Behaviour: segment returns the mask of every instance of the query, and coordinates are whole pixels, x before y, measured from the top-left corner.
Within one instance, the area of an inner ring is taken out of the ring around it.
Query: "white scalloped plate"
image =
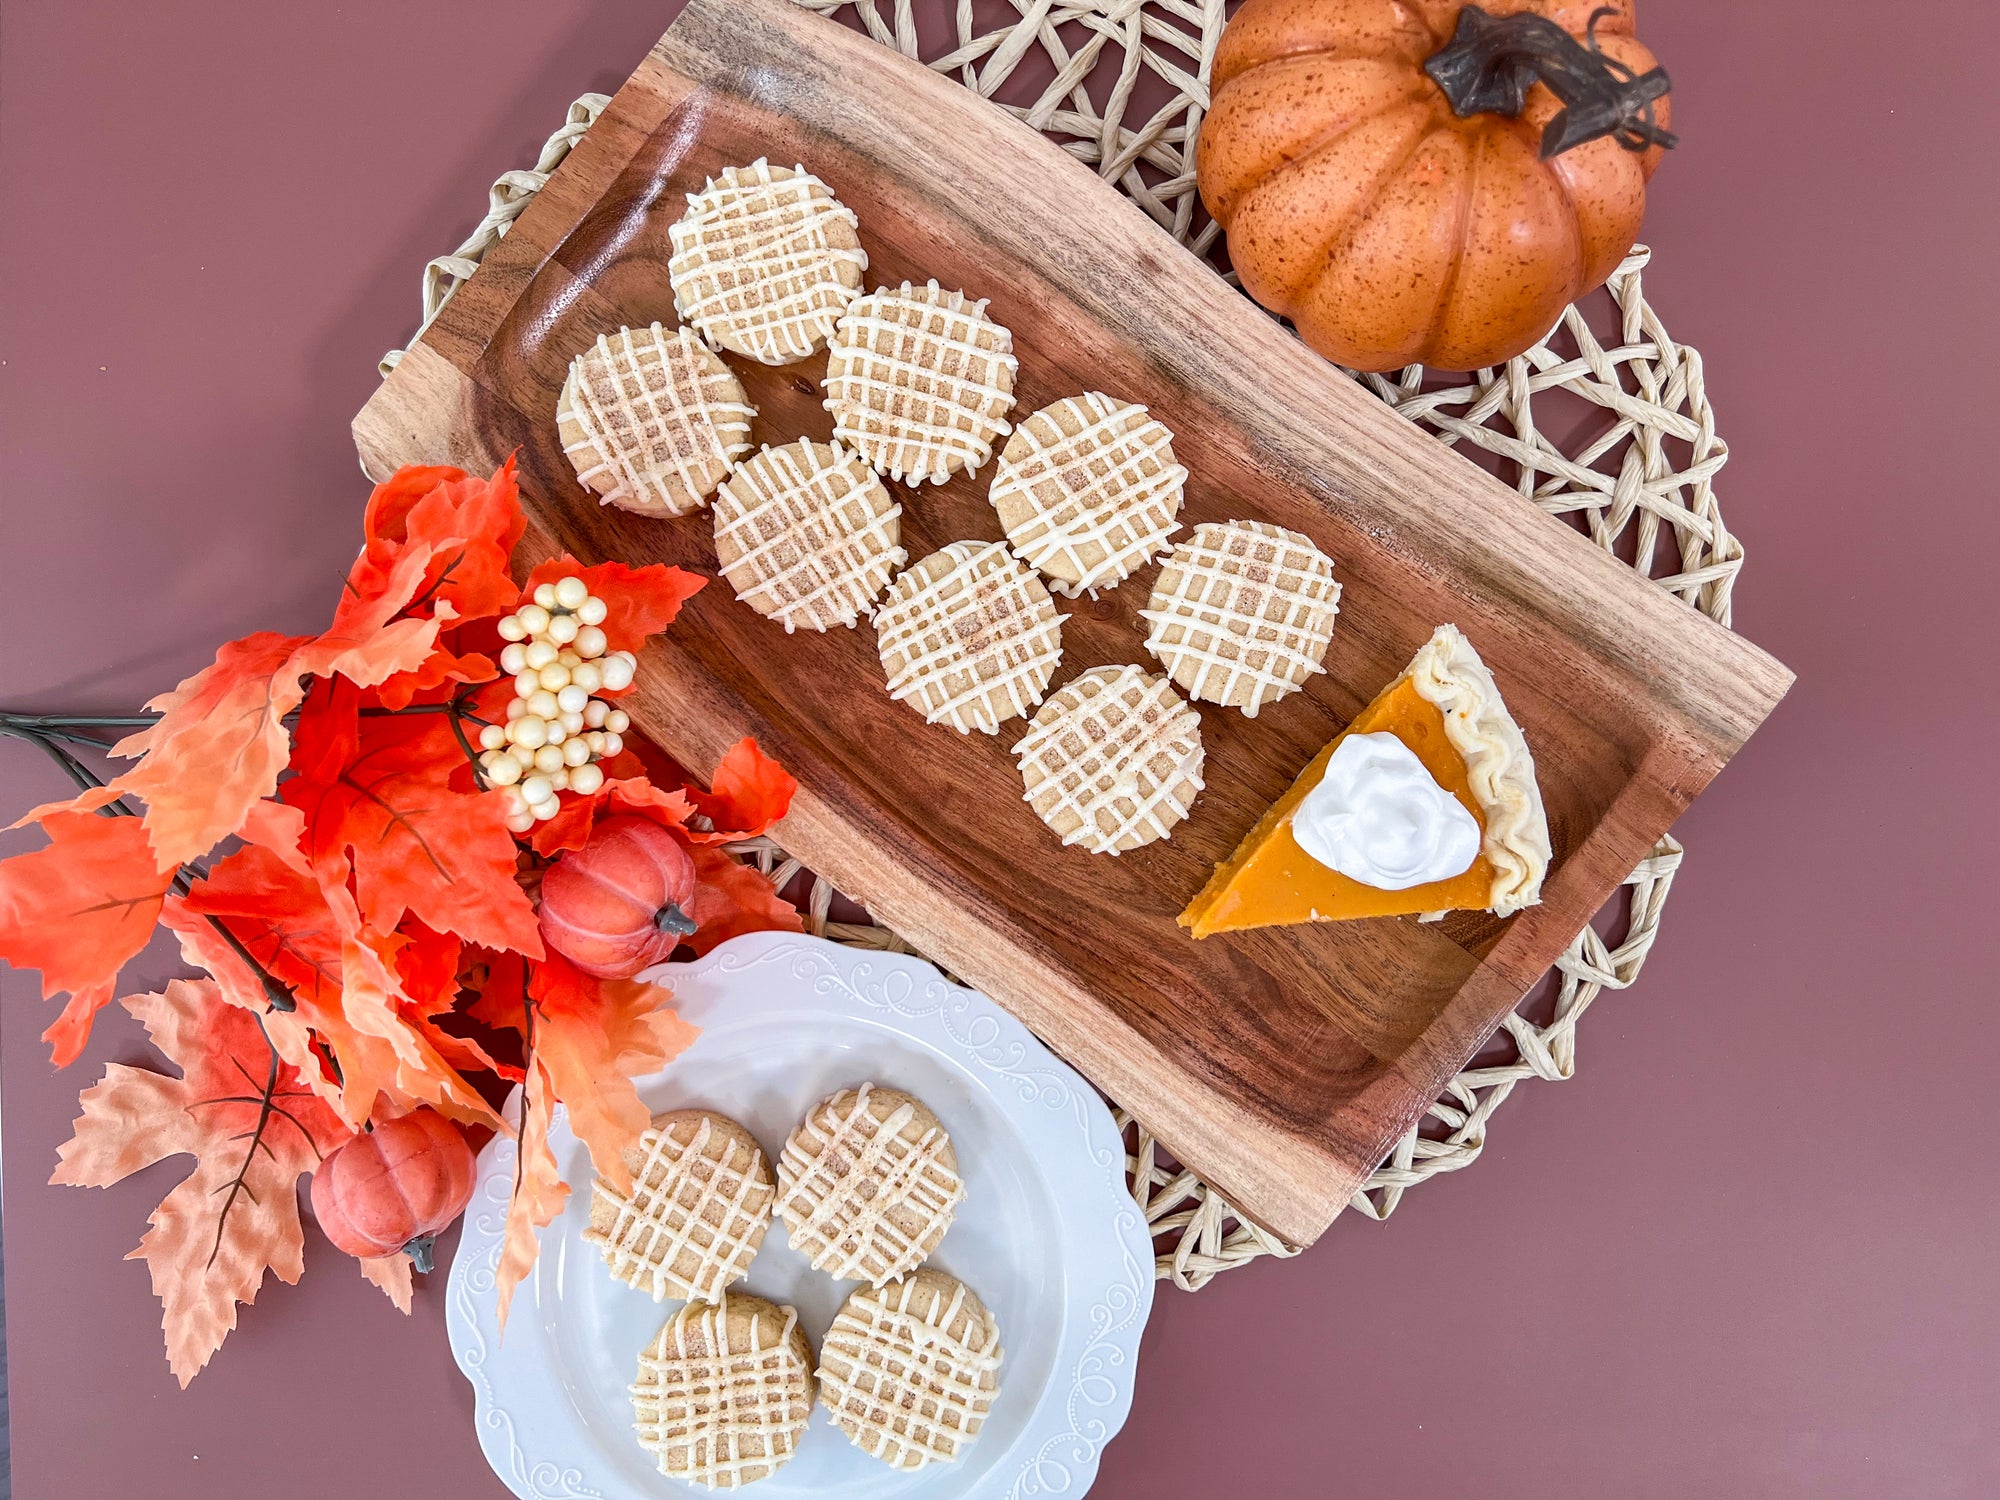
[[[651,1108],[712,1107],[746,1124],[772,1158],[809,1104],[841,1088],[872,1080],[924,1098],[950,1132],[969,1196],[931,1262],[966,1281],[996,1313],[1005,1353],[1000,1396],[966,1459],[909,1473],[891,1470],[852,1447],[819,1406],[793,1461],[750,1491],[761,1499],[1079,1496],[1092,1484],[1101,1450],[1127,1417],[1139,1343],[1153,1297],[1151,1240],[1126,1186],[1123,1145],[1101,1096],[1008,1013],[917,959],[847,948],[809,937],[764,933],[733,940],[698,962],[654,971],[703,1035],[678,1060],[638,1085]],[[478,1439],[495,1472],[524,1500],[646,1500],[713,1493],[661,1475],[634,1438],[628,1389],[640,1351],[681,1303],[660,1303],[611,1279],[595,1249],[582,1241],[592,1176],[586,1153],[557,1109],[550,1144],[573,1194],[564,1214],[543,1231],[539,1263],[517,1292],[504,1342],[496,1336],[494,1278],[516,1147],[504,1136],[487,1146],[448,1286],[448,1324],[453,1353],[476,1393]],[[852,1286],[810,1270],[775,1223],[741,1287],[797,1308],[814,1347]]]

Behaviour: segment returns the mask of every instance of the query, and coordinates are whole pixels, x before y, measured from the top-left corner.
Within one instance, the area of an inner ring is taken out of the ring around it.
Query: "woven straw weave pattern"
[[[1675,342],[1645,299],[1641,278],[1651,251],[1636,246],[1603,289],[1569,311],[1543,342],[1505,366],[1452,376],[1413,367],[1397,374],[1356,377],[1403,415],[1513,483],[1517,490],[1703,613],[1726,625],[1743,550],[1724,525],[1712,485],[1729,452],[1717,435],[1698,353]],[[1102,174],[1192,250],[1210,254],[1219,234],[1199,208],[1192,157],[1207,99],[1208,66],[1226,18],[1226,0],[1014,0],[1014,15],[991,27],[979,26],[970,0],[950,6],[957,43],[927,63],[990,97],[1018,74],[1048,79],[1026,103],[1017,84],[1000,104]],[[1602,993],[1633,984],[1654,941],[1682,849],[1667,837],[1631,875],[1606,916],[1613,938],[1586,929],[1498,1033],[1484,1055],[1459,1075],[1352,1199],[1353,1210],[1385,1220],[1410,1188],[1473,1164],[1484,1147],[1490,1118],[1521,1081],[1572,1076],[1578,1023]],[[1235,1216],[1225,1199],[1169,1159],[1143,1125],[1121,1110],[1133,1191],[1155,1232],[1158,1276],[1190,1290],[1257,1257],[1297,1251]],[[580,97],[533,167],[508,173],[492,186],[487,215],[459,249],[426,267],[422,294],[425,326],[502,235],[609,100],[599,94]],[[859,25],[881,43],[922,58],[916,0],[798,0],[808,8]],[[808,930],[843,942],[899,952],[910,948],[886,928],[830,922],[831,887],[815,879],[805,905]],[[802,867],[765,839],[739,849],[782,886]],[[1167,94],[1141,116],[1134,99]]]

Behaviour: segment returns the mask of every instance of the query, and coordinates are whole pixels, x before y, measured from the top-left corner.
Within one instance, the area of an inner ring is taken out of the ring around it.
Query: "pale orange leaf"
[[[364,1279],[382,1290],[399,1311],[406,1315],[411,1314],[413,1303],[412,1261],[408,1255],[399,1252],[386,1257],[358,1259],[358,1264]]]
[[[197,1166],[152,1212],[148,1231],[131,1257],[147,1260],[161,1305],[170,1368],[184,1387],[202,1368],[236,1324],[236,1305],[253,1303],[267,1268],[289,1284],[303,1271],[303,1244],[295,1183],[350,1134],[325,1104],[302,1086],[294,1070],[274,1057],[253,1016],[225,1002],[212,981],[173,981],[164,993],[133,996],[122,1003],[145,1025],[155,1045],[182,1071],[179,1078],[114,1064],[99,1083],[83,1093],[73,1136],[61,1148],[52,1183],[104,1187],[173,1154],[193,1154]]]

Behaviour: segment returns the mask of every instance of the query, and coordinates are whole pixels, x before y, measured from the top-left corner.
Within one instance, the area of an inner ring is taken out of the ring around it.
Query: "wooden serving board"
[[[1017,414],[1087,389],[1144,402],[1169,426],[1191,478],[1182,522],[1258,518],[1308,533],[1335,559],[1346,593],[1325,676],[1255,718],[1202,705],[1208,787],[1173,839],[1113,859],[1062,847],[1026,807],[1010,747],[1022,726],[964,737],[887,698],[871,629],[789,636],[712,583],[644,658],[630,712],[649,737],[698,773],[749,732],[801,780],[783,844],[919,947],[1012,1009],[1250,1217],[1296,1245],[1313,1241],[1371,1170],[1785,693],[1791,677],[1777,662],[1673,599],[1390,411],[1304,347],[1087,169],[959,85],[783,0],[693,0],[553,178],[354,421],[370,473],[418,460],[485,470],[518,449],[532,524],[520,565],[555,552],[715,570],[707,516],[658,522],[599,507],[573,480],[552,417],[568,362],[605,330],[674,318],[667,228],[713,171],[762,156],[815,171],[859,214],[871,285],[932,278],[990,300],[1020,359]],[[1542,905],[1512,919],[1381,920],[1188,939],[1173,919],[1274,796],[1445,620],[1461,626],[1492,668],[1537,757],[1557,855]],[[1097,601],[1068,604],[1060,681],[1097,664],[1150,661],[1139,619],[1157,571],[1151,567]],[[775,371],[730,357],[759,412],[757,442],[830,435],[819,386],[824,357]],[[900,493],[912,559],[959,538],[1000,538],[980,475]]]

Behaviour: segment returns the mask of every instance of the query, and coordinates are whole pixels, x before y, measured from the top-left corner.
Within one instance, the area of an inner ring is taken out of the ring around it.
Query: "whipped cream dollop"
[[[1417,756],[1393,733],[1350,735],[1335,748],[1321,780],[1300,803],[1293,815],[1292,835],[1309,856],[1353,880],[1379,889],[1400,890],[1457,876],[1470,868],[1479,854],[1482,836],[1478,821],[1434,779]]]

